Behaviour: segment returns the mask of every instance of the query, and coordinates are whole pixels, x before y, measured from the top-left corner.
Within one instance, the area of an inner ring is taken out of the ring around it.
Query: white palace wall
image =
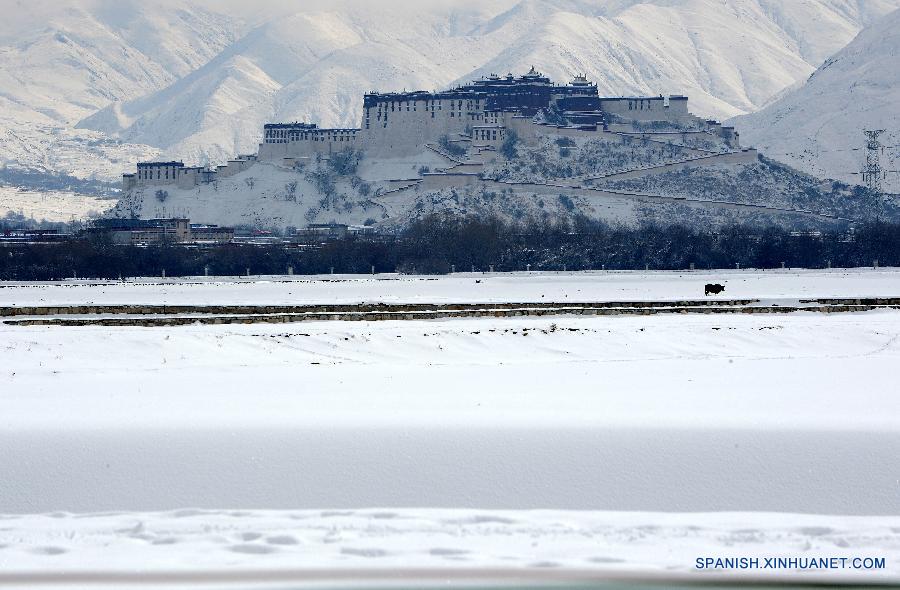
[[[283,139],[269,140],[259,145],[258,159],[262,161],[273,162],[281,164],[285,159],[299,159],[313,157],[319,154],[326,155],[348,148],[358,149],[362,144],[359,129],[313,129],[294,136],[298,139]]]
[[[360,146],[369,153],[381,156],[391,155],[402,156],[412,155],[421,151],[423,144],[436,142],[443,135],[447,135],[452,139],[478,125],[492,124],[485,121],[497,121],[501,113],[483,113],[483,100],[464,99],[444,100],[406,100],[381,102],[364,110],[361,133],[363,140]]]
[[[639,121],[671,121],[675,122],[695,118],[688,110],[688,99],[684,97],[642,97],[600,98],[600,110],[626,121],[634,120]]]

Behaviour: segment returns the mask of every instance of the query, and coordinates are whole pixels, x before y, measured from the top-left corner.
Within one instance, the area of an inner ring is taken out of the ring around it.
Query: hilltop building
[[[237,174],[261,161],[291,167],[299,161],[351,148],[379,157],[405,157],[430,149],[435,151],[441,138],[466,148],[496,152],[512,133],[527,143],[534,143],[549,134],[585,137],[591,135],[620,144],[628,136],[665,141],[693,134],[712,135],[734,151],[740,148],[739,137],[735,129],[691,115],[688,109],[688,98],[684,96],[601,97],[595,84],[578,75],[567,85],[557,85],[533,68],[520,77],[492,75],[465,85],[439,92],[366,93],[363,97],[363,113],[360,128],[320,128],[316,124],[302,122],[265,124],[258,154],[240,156],[217,168],[187,167],[181,162],[144,162],[138,164],[137,173],[123,175],[123,186],[126,191],[145,185],[174,185],[180,188],[188,188]]]
[[[257,160],[257,154],[241,155],[225,164],[214,168],[202,167],[187,167],[181,161],[163,162],[141,162],[137,164],[137,174],[131,173],[123,174],[123,190],[128,191],[140,186],[149,185],[173,185],[178,188],[188,189],[201,184],[208,184],[222,178],[226,178],[245,170],[252,166]]]

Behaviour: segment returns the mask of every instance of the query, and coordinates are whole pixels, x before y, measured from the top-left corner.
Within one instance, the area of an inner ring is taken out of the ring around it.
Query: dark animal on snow
[[[706,284],[704,289],[706,297],[711,294],[715,295],[719,294],[725,290],[724,286],[720,284]]]

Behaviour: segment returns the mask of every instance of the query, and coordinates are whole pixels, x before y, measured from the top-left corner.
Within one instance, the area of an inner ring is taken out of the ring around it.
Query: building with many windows
[[[137,172],[123,175],[123,185],[126,191],[145,185],[173,184],[180,188],[188,188],[234,175],[261,161],[289,167],[305,159],[320,157],[351,148],[382,157],[402,157],[417,154],[436,146],[453,144],[496,151],[512,133],[523,141],[533,142],[550,133],[569,136],[590,133],[611,141],[621,141],[623,134],[663,140],[685,133],[709,134],[721,139],[732,149],[740,148],[738,133],[732,128],[699,118],[689,113],[686,96],[622,97],[600,97],[597,85],[578,75],[568,84],[558,85],[533,68],[519,77],[491,75],[462,86],[437,92],[372,92],[364,94],[362,120],[359,128],[320,128],[314,122],[266,123],[258,153],[239,157],[213,169],[186,166],[181,162],[144,162],[138,164]]]

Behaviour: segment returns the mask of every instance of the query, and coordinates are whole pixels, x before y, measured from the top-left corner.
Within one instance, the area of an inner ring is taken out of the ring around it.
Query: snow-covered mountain
[[[889,133],[882,137],[884,144],[890,146],[883,154],[884,168],[897,170],[900,159],[900,108],[900,11],[895,11],[866,29],[846,47],[831,57],[804,82],[758,112],[737,118],[732,121],[741,131],[743,141],[755,144],[774,157],[822,177],[835,178],[857,183],[862,182],[859,173],[865,160],[863,129],[885,129]],[[884,183],[885,189],[900,192],[900,175],[889,172]]]
[[[0,29],[0,93],[4,102],[4,112],[33,113],[60,123],[71,124],[114,101],[130,100],[165,87],[204,64],[231,44],[238,34],[235,24],[226,17],[192,5],[163,0],[150,3],[139,0],[79,0],[62,4],[51,0],[8,0],[1,3],[6,21]]]
[[[373,89],[434,88],[447,85],[489,58],[466,36],[459,34],[484,21],[483,7],[444,8],[418,14],[413,11],[403,20],[370,5],[359,5],[357,10],[301,12],[262,23],[201,68],[168,87],[135,100],[113,104],[79,123],[79,127],[117,135],[128,141],[160,146],[175,156],[192,161],[220,161],[236,153],[255,150],[264,120],[316,120],[326,125],[359,126],[362,93]],[[469,54],[465,60],[453,57]]]
[[[134,156],[155,154],[158,150],[148,145],[122,145],[111,137],[88,130],[82,131],[73,128],[79,120],[116,101],[126,101],[166,87],[208,62],[240,37],[240,25],[230,17],[199,6],[166,0],[150,3],[137,0],[76,0],[62,4],[54,0],[5,0],[0,3],[4,17],[0,22],[0,166],[9,165],[86,177],[112,178],[122,166],[131,166]]]
[[[690,95],[693,106],[701,115],[723,117],[757,110],[770,96],[808,74],[831,53],[848,42],[862,26],[900,4],[896,2],[867,1],[703,0],[624,0],[602,3],[574,0],[524,0],[483,27],[482,32],[514,39],[498,56],[474,73],[523,68],[534,62],[556,78],[567,78],[580,71],[597,81],[602,92],[614,95],[626,93],[681,93]]]
[[[603,93],[686,93],[697,113],[721,118],[755,111],[783,89],[805,79],[825,58],[842,48],[860,29],[900,6],[900,0],[504,0],[392,3],[393,10],[362,0],[304,3],[263,0],[252,5],[195,0],[75,0],[62,7],[54,0],[0,0],[5,12],[14,16],[0,27],[0,163],[107,177],[111,170],[131,168],[135,153],[179,157],[191,162],[215,162],[254,149],[265,120],[311,120],[326,125],[359,125],[362,91],[443,87],[491,72],[524,71],[533,65],[561,82],[580,72],[597,81]],[[41,142],[48,130],[88,149],[92,142],[112,140],[109,159],[58,157],[55,142]]]
[[[163,90],[123,104],[114,104],[81,122],[79,126],[121,136],[124,140],[158,146],[168,153],[194,161],[219,160],[254,148],[263,119],[312,120],[326,125],[356,126],[360,116],[362,92],[369,89],[436,88],[493,72],[526,71],[532,64],[562,82],[584,72],[607,94],[644,93],[683,93],[691,96],[695,110],[704,115],[722,117],[754,111],[777,92],[807,76],[824,58],[850,40],[862,26],[900,4],[900,0],[825,0],[817,2],[762,0],[620,0],[601,3],[578,0],[523,0],[504,9],[503,3],[412,11],[402,20],[372,4],[356,5],[354,10],[307,11],[260,25],[205,66]]]

